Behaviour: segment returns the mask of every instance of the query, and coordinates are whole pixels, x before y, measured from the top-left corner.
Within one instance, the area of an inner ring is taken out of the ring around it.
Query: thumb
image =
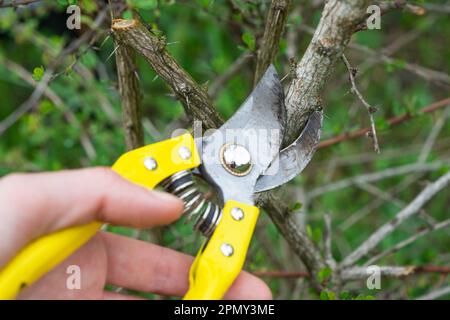
[[[179,218],[182,212],[183,204],[178,198],[168,194],[143,188],[126,180],[108,168],[93,168],[87,169],[64,171],[53,173],[13,174],[0,180],[0,234],[10,235],[3,244],[13,244],[19,248],[35,238],[57,230],[94,221],[99,221],[119,225],[134,227],[148,227],[170,223]]]

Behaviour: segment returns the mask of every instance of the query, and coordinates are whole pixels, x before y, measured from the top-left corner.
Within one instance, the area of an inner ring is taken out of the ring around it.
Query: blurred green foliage
[[[405,67],[408,63],[450,74],[450,21],[448,14],[431,10],[421,17],[405,10],[386,14],[382,19],[382,29],[362,31],[356,34],[353,41],[374,51],[374,56],[349,48],[346,53],[352,65],[359,67],[357,82],[367,101],[378,108],[375,118],[382,154],[375,155],[369,139],[363,138],[347,141],[318,151],[311,165],[281,193],[309,237],[319,248],[323,248],[323,214],[328,211],[333,217],[333,252],[338,261],[368,237],[374,230],[396,214],[401,208],[391,201],[384,201],[348,228],[343,227],[350,217],[377,197],[358,187],[347,188],[324,194],[308,203],[306,216],[301,212],[305,209],[298,201],[301,193],[328,183],[349,177],[415,162],[435,122],[444,114],[441,110],[429,115],[419,115],[418,110],[449,95],[449,89],[407,71]],[[114,44],[108,33],[108,25],[103,25],[104,31],[93,45],[84,44],[77,52],[65,57],[49,87],[63,102],[58,106],[47,95],[0,136],[0,176],[19,171],[57,170],[111,164],[125,149],[115,71]],[[127,0],[130,9],[123,16],[131,17],[131,9],[137,9],[154,32],[167,37],[167,49],[186,70],[200,83],[208,86],[242,54],[254,52],[262,35],[268,2],[236,1],[202,0],[191,1],[171,0]],[[25,8],[0,8],[0,121],[4,120],[30,96],[35,88],[31,81],[40,82],[50,63],[56,59],[64,47],[79,37],[90,28],[100,8],[96,1],[60,1],[41,1]],[[168,137],[176,127],[190,127],[180,103],[174,99],[166,85],[140,56],[138,70],[143,96],[143,109],[146,126],[145,142],[150,143]],[[369,125],[366,110],[351,93],[345,66],[340,63],[324,91],[325,111],[323,139]],[[268,217],[263,214],[250,250],[247,266],[248,270],[301,269],[300,265]],[[383,279],[383,290],[367,290],[364,282],[351,283],[340,295],[340,299],[413,298],[425,293],[439,284],[448,284],[448,277],[431,274],[405,279]],[[379,262],[388,265],[450,265],[448,230],[440,230]],[[302,8],[289,18],[286,32],[299,32],[296,57],[287,57],[288,44],[286,34],[281,43],[276,65],[282,77],[290,71],[289,58],[300,59],[312,37],[299,26],[315,26],[320,18],[321,8],[309,2],[293,2]],[[232,115],[251,90],[255,61],[246,64],[223,88],[214,103],[224,119]],[[156,240],[168,246],[194,255],[201,242],[200,236],[192,233],[191,226],[180,223],[156,231]],[[297,281],[267,278],[276,298],[310,298],[332,300],[337,295],[330,289],[318,295],[306,289],[302,278]],[[374,184],[389,194],[392,188],[414,175],[417,180],[395,196],[407,203],[422,189],[426,181],[434,180],[449,168],[443,165],[442,170],[428,174],[396,176]],[[426,212],[437,221],[449,218],[450,190],[444,190],[427,205]],[[449,160],[450,127],[448,120],[436,140],[427,161]],[[379,251],[394,245],[427,225],[423,220],[413,219],[381,243]],[[82,9],[82,30],[67,30],[65,24],[67,3],[78,3]],[[389,127],[387,120],[408,112],[415,115],[412,119],[397,127]],[[389,64],[375,59],[387,48],[398,46]],[[94,156],[87,153],[81,139],[85,131],[95,150]],[[134,237],[136,230],[111,226],[110,231]],[[139,236],[145,240],[155,240],[155,234],[143,230]],[[321,283],[330,277],[330,270],[324,268],[319,275]],[[68,113],[73,114],[79,125],[70,120]],[[446,1],[431,1],[436,5],[446,5]]]

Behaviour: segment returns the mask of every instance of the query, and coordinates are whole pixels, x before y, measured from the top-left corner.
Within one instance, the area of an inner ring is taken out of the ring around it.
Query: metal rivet
[[[180,157],[184,160],[189,160],[187,159],[191,158],[191,152],[187,147],[183,146],[179,148],[178,152]]]
[[[224,256],[229,257],[233,255],[234,251],[233,247],[229,244],[227,243],[223,243],[220,248],[221,251]]]
[[[144,165],[148,170],[152,171],[156,169],[158,165],[155,159],[151,157],[148,157],[144,159]]]
[[[231,216],[232,216],[234,220],[239,221],[243,219],[244,218],[244,214],[243,210],[237,207],[235,207],[231,209]]]

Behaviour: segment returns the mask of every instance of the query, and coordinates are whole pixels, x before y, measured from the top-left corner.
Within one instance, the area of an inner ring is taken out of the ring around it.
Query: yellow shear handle
[[[0,272],[0,299],[14,299],[22,288],[32,284],[64,260],[94,236],[101,226],[101,222],[94,222],[89,224],[63,230],[45,236],[36,240],[20,251]],[[128,152],[121,156],[113,166],[112,169],[130,181],[150,189],[166,178],[177,172],[194,168],[200,164],[200,159],[193,138],[189,133],[178,137],[153,144]],[[156,160],[156,166],[153,170],[149,170],[149,164],[154,164]],[[186,160],[186,147],[190,152],[190,157]]]
[[[222,299],[224,295],[239,274],[244,264],[248,248],[259,214],[259,210],[257,207],[230,200],[225,205],[222,212],[221,220],[209,241],[204,246],[197,256],[190,270],[190,287],[184,299],[189,300]]]

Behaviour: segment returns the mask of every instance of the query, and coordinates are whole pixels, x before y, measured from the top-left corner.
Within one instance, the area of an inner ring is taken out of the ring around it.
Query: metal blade
[[[310,116],[304,130],[297,139],[290,145],[281,151],[279,158],[276,158],[273,163],[269,166],[264,175],[260,176],[256,183],[255,192],[260,192],[272,189],[284,184],[292,179],[302,172],[312,158],[315,152],[320,139],[323,117],[322,111],[315,111]]]
[[[258,84],[236,113],[220,128],[215,132],[202,140],[201,154],[202,162],[201,170],[204,178],[218,187],[224,201],[232,199],[249,203],[253,202],[254,187],[259,176],[263,173],[278,154],[281,146],[286,120],[286,114],[283,89],[274,66],[270,65]],[[250,155],[252,165],[250,171],[243,176],[236,176],[227,171],[223,164],[221,152],[223,146],[228,144],[239,145],[247,149]]]

